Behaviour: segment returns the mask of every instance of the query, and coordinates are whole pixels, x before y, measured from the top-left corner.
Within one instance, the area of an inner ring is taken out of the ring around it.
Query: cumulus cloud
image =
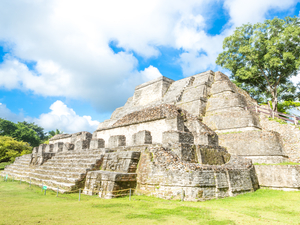
[[[100,121],[94,120],[89,116],[83,115],[85,116],[80,116],[76,114],[76,112],[61,101],[55,101],[50,107],[50,112],[43,114],[41,114],[38,118],[24,117],[22,111],[18,114],[13,113],[9,108],[7,108],[5,104],[0,103],[0,118],[1,118],[15,122],[23,122],[21,121],[33,122],[44,128],[45,131],[55,130],[58,129],[67,133],[73,133],[81,131],[87,131],[91,132],[95,131]]]
[[[73,133],[81,131],[87,131],[91,132],[95,131],[99,123],[98,121],[94,120],[89,116],[82,116],[77,115],[75,111],[71,108],[67,107],[64,103],[60,101],[55,101],[50,107],[50,113],[42,114],[37,118],[32,119],[32,121],[38,124],[46,130],[53,130],[58,129],[67,133]]]
[[[8,120],[15,122],[24,121],[24,116],[22,112],[21,112],[18,114],[13,113],[10,109],[8,109],[6,105],[2,103],[0,103],[0,118]]]
[[[8,1],[0,1],[0,41],[10,51],[0,66],[0,88],[30,90],[37,94],[45,96],[61,96],[87,100],[100,112],[111,111],[125,102],[126,98],[131,95],[136,85],[160,75],[158,69],[150,65],[144,70],[138,71],[138,62],[136,54],[146,60],[160,55],[159,47],[164,46],[184,50],[177,60],[182,68],[184,76],[215,68],[215,60],[222,47],[222,39],[231,33],[235,26],[239,26],[243,23],[262,21],[269,9],[282,10],[292,6],[297,1],[289,0],[284,1],[278,0],[255,1],[237,0],[225,0],[224,5],[230,15],[230,20],[221,34],[212,36],[205,31],[207,24],[205,14],[213,9],[209,0],[195,0],[175,1],[167,0],[163,1],[157,0],[146,1],[132,0],[125,1],[119,0],[104,1],[88,0],[83,1],[77,0],[12,0]],[[116,41],[118,47],[125,50],[115,53],[109,46],[110,41]],[[37,65],[29,70],[25,63],[35,61]]]
[[[146,68],[142,71],[140,73],[146,82],[147,81],[152,80],[157,78],[161,76],[162,76],[162,75],[159,70],[155,67],[153,67],[152,65],[150,66],[147,68]]]

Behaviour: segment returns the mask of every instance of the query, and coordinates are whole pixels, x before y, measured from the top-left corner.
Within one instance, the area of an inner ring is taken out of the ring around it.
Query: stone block
[[[259,183],[260,186],[274,189],[283,190],[295,191],[295,190],[299,191],[300,189],[300,165],[255,165],[255,169]]]
[[[182,161],[195,163],[197,162],[197,158],[195,148],[195,146],[191,144],[182,143],[178,143],[176,144],[172,144],[171,150],[177,155],[179,156],[179,157]]]
[[[90,145],[90,149],[94,149],[105,148],[105,140],[100,138],[99,139],[97,138],[93,139],[91,139]]]
[[[57,142],[54,144],[53,151],[54,153],[61,152],[63,151],[63,147],[64,143],[62,142]]]
[[[167,118],[165,119],[167,127],[167,130],[178,131],[184,131],[184,121],[181,115],[176,115],[175,117],[171,118]]]
[[[220,145],[226,147],[227,151],[231,154],[233,154],[247,157],[254,156],[282,156],[284,155],[283,151],[283,147],[281,143],[280,136],[277,132],[265,131],[247,131],[243,132],[233,132],[229,133],[219,134],[219,139]]]
[[[178,99],[182,94],[186,86],[187,87],[190,83],[191,79],[193,79],[192,77],[188,77],[188,78],[183,79],[175,82],[171,84],[166,94],[164,95],[163,100],[166,103],[174,103],[178,101]]]
[[[107,171],[122,172],[126,172],[133,173],[136,171],[138,162],[140,157],[140,152],[132,151],[122,151],[124,152],[120,152],[106,153],[104,156],[102,166],[102,170]]]
[[[168,88],[174,81],[168,78],[162,76],[154,80],[147,82],[136,87],[135,90],[133,98],[133,102],[135,106],[141,106],[149,104],[149,103],[161,100],[163,95],[164,95]]]
[[[229,77],[222,73],[223,72],[217,71],[215,74],[214,80],[215,82],[220,81],[228,81],[229,80],[230,81]]]
[[[48,152],[53,152],[54,145],[52,144],[48,144],[45,148],[45,152],[50,153]]]
[[[188,132],[170,131],[165,131],[167,132],[163,132],[162,137],[162,142],[163,144],[174,143],[182,143],[193,144],[194,142],[194,137],[192,133]]]
[[[213,84],[214,78],[214,72],[210,70],[210,71],[205,72],[203,73],[197,74],[193,76],[195,79],[193,83],[194,86],[206,84],[206,85],[211,86],[212,82]]]
[[[176,107],[177,106],[183,109],[188,111],[191,114],[198,117],[199,116],[204,116],[206,111],[206,99],[202,99],[188,102],[180,102],[176,103]]]
[[[91,140],[93,135],[89,132],[83,131],[85,132],[81,132],[80,139],[81,140]]]
[[[64,143],[63,148],[63,152],[65,152],[69,151],[74,150],[74,146],[75,148],[74,144],[70,143],[66,142],[68,143]]]
[[[225,148],[220,147],[216,147],[204,145],[196,145],[195,148],[196,153],[197,157],[197,162],[201,164],[214,165],[222,165],[226,163],[230,160],[230,155],[226,150]]]
[[[37,154],[39,149],[39,147],[34,147],[32,151],[32,154]]]
[[[120,194],[125,195],[129,194],[129,190],[130,188],[135,189],[136,185],[136,174],[120,173],[111,172],[105,171],[92,171],[88,172],[87,177],[85,184],[85,187],[82,193],[90,195],[97,194],[99,195],[99,197],[108,199],[110,198],[119,197]],[[117,192],[120,191],[120,193]]]
[[[233,108],[235,107],[242,108],[244,109],[247,105],[246,98],[245,100],[244,96],[238,93],[228,92],[230,93],[225,93],[221,95],[215,95],[209,98],[207,102],[207,107],[206,112],[208,112],[226,109]]]
[[[212,86],[210,94],[213,95],[225,92],[236,92],[237,90],[236,91],[236,86],[229,80],[222,80],[224,81],[215,82]]]
[[[80,140],[76,141],[74,150],[76,151],[85,150],[89,149],[90,145],[90,139],[86,140]]]
[[[133,140],[133,145],[137,145],[152,144],[152,139],[151,132],[149,131],[143,130],[145,131],[139,131],[139,132],[134,134],[132,138]]]
[[[215,131],[220,131],[224,130],[237,129],[245,128],[254,129],[259,129],[260,127],[259,119],[255,114],[254,112],[250,111],[241,110],[239,111],[226,111],[207,113],[207,115],[203,118],[203,122],[209,127]]]
[[[110,136],[108,142],[108,147],[111,148],[126,146],[126,137],[123,135],[113,135],[115,136]]]
[[[47,144],[43,144],[39,145],[38,150],[39,155],[40,154],[44,153],[46,148]]]
[[[198,86],[192,86],[185,89],[183,93],[181,98],[181,102],[188,102],[196,100],[205,99],[207,98],[207,86],[205,85],[202,85]]]

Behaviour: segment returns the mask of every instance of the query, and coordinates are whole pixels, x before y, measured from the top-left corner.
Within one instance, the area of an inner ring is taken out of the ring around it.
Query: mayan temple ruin
[[[256,112],[247,109],[251,106],[257,104],[246,92],[236,87],[227,76],[219,72],[208,71],[176,81],[163,77],[144,83],[136,87],[133,96],[129,98],[124,106],[116,109],[109,120],[102,122],[93,134],[84,131],[73,134],[63,134],[54,136],[49,143],[34,148],[32,154],[21,156],[1,173],[37,185],[47,185],[49,189],[58,190],[62,193],[77,191],[81,188],[84,194],[97,195],[102,198],[111,198],[130,193],[130,189],[137,194],[145,194],[167,199],[178,199],[183,192],[185,201],[201,201],[210,199],[227,197],[254,191],[261,187],[267,187],[285,190],[298,190],[300,186],[300,165],[275,165],[278,163],[291,161],[300,163],[300,130],[292,124],[281,125]],[[261,165],[252,165],[257,162]]]

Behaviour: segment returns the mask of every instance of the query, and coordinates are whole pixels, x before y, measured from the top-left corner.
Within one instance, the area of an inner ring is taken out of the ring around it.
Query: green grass
[[[164,200],[152,197],[140,196],[133,196],[130,202],[128,197],[115,199],[101,199],[96,196],[90,196],[82,195],[80,203],[78,200],[78,193],[60,195],[56,198],[56,193],[52,191],[47,191],[47,196],[43,195],[40,188],[34,186],[30,188],[27,183],[11,182],[12,181],[4,182],[0,179],[0,225],[7,224],[119,224],[206,224],[210,225],[233,224],[300,224],[300,192],[287,192],[264,189],[255,192],[228,198],[208,201],[204,202],[185,202]]]
[[[300,165],[300,163],[290,162],[284,162],[275,164],[259,163],[254,163],[254,165]]]
[[[0,164],[0,170],[4,170],[5,166],[9,165],[10,164],[12,163],[10,162],[3,162],[1,163]]]

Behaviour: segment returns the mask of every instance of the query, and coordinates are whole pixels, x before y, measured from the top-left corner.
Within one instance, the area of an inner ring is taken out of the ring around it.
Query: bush
[[[21,156],[25,154],[29,154],[32,152],[32,148],[27,142],[19,141],[18,141],[11,137],[7,136],[0,136],[0,162],[8,162],[8,161],[12,162],[16,159],[14,158]]]

